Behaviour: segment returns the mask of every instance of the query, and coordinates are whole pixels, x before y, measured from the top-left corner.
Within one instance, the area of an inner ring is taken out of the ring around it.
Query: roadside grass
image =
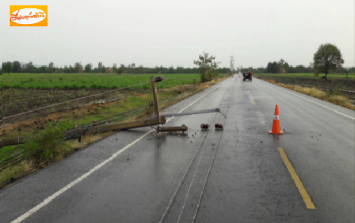
[[[325,92],[315,88],[302,87],[298,85],[294,85],[296,86],[293,86],[293,90],[298,91],[298,92],[313,96],[319,98],[326,97],[326,93]]]
[[[130,117],[129,121],[145,118],[151,115],[152,109],[148,107],[149,101],[153,100],[152,94],[141,94],[123,100],[95,105],[91,105],[68,111],[55,113],[6,126],[2,130],[0,134],[0,138],[4,138],[15,137],[19,135],[32,135],[28,142],[22,145],[4,147],[0,149],[0,161],[15,155],[21,154],[23,160],[12,166],[0,171],[0,188],[5,186],[10,183],[53,163],[62,159],[76,151],[84,148],[88,145],[112,134],[112,132],[83,136],[81,144],[76,140],[71,140],[64,142],[58,143],[58,140],[63,138],[64,131],[73,127],[91,123],[143,106],[147,106],[147,110],[143,113]],[[173,99],[161,104],[161,109],[168,107],[192,95],[205,89],[210,86],[223,80],[229,77],[223,77],[210,82],[193,85],[186,85],[173,87],[169,89],[162,89],[158,91],[159,101],[166,99]]]
[[[291,77],[299,78],[297,77],[301,78],[320,79],[323,75],[324,77],[324,74],[320,74],[317,76],[313,73],[262,73],[260,74],[254,74],[254,76],[267,77],[288,77],[293,78]],[[328,74],[327,77],[329,79],[344,79],[346,78],[346,74]],[[355,79],[355,73],[352,73],[348,75],[348,78]]]
[[[14,177],[18,176],[30,169],[31,169],[30,165],[25,162],[22,162],[17,165],[8,168],[3,170],[4,171],[0,172],[0,185],[2,182],[6,182],[10,181],[11,182],[15,180]]]
[[[312,88],[304,87],[297,85],[292,85],[280,83],[278,83],[273,80],[264,80],[266,81],[273,84],[286,88],[308,95],[339,105],[347,108],[355,110],[355,106],[350,102],[348,98],[342,95],[337,95],[331,94],[328,92],[323,91],[318,89],[314,87]]]

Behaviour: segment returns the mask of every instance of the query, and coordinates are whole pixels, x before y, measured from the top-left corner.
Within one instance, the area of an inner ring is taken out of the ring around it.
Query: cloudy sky
[[[282,58],[292,65],[309,65],[317,48],[323,43],[334,43],[341,51],[347,67],[355,66],[354,49],[354,0],[253,0],[100,0],[13,0],[0,2],[0,60],[5,61],[18,60],[22,62],[32,61],[36,64],[48,64],[51,60],[58,66],[69,65],[79,61],[84,64],[91,63],[96,67],[100,60],[106,66],[110,66],[114,63],[123,64],[133,63],[150,67],[158,65],[193,67],[193,61],[204,51],[216,56],[221,65],[229,67],[229,57],[233,55],[237,66],[265,67],[269,61],[277,61]],[[9,27],[9,5],[48,5],[48,27]]]

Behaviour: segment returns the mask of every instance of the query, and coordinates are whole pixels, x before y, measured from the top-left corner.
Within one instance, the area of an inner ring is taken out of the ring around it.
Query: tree
[[[285,61],[282,59],[280,59],[280,61],[278,63],[279,68],[283,68],[284,66]]]
[[[21,70],[21,63],[18,61],[14,61],[13,64],[13,69],[12,69],[14,73],[19,73]]]
[[[34,67],[33,64],[32,60],[31,62],[30,60],[29,62],[25,64],[26,69],[30,69]]]
[[[321,44],[317,51],[314,55],[314,64],[313,62],[314,67],[314,71],[317,76],[320,72],[325,74],[324,79],[327,79],[327,75],[330,71],[334,71],[341,68],[344,61],[342,57],[342,55],[340,51],[335,45],[331,44]]]
[[[42,66],[37,70],[41,73],[45,73],[46,69],[46,66]]]
[[[54,71],[54,63],[51,61],[48,65],[48,69],[51,73],[52,72]]]
[[[98,65],[98,72],[101,73],[105,73],[106,72],[106,68],[105,67],[102,63],[103,62],[99,62]]]
[[[13,67],[12,62],[4,62],[6,63],[3,62],[2,66],[2,70],[4,73],[8,73],[9,74],[12,70],[12,65]]]
[[[86,73],[90,73],[92,69],[92,64],[90,63],[86,65],[85,66],[85,70],[84,68],[85,72]]]
[[[30,73],[34,73],[36,69],[35,68],[32,61],[29,61],[29,63],[26,63],[25,66],[26,72]]]
[[[74,69],[76,73],[81,73],[83,69],[83,67],[81,63],[82,62],[76,62],[74,66]]]
[[[287,72],[289,68],[289,65],[286,61],[284,64],[284,68],[286,71]]]
[[[112,67],[113,73],[117,73],[117,64],[115,62]]]
[[[169,66],[168,73],[171,74],[175,73],[174,68],[172,65],[170,68]]]
[[[63,69],[64,73],[69,73],[70,72],[68,66],[65,65]]]
[[[306,73],[307,72],[307,68],[303,65],[299,65],[295,66],[295,69],[296,73]]]
[[[279,73],[279,63],[275,62],[270,62],[267,64],[267,68],[266,69],[268,73]]]
[[[121,64],[119,68],[118,68],[116,72],[119,74],[123,73],[125,70],[125,65],[123,64]]]
[[[216,74],[216,70],[218,67],[219,62],[215,62],[215,57],[211,55],[210,57],[209,54],[210,53],[203,52],[203,54],[201,55],[199,55],[199,60],[194,60],[194,64],[199,66],[199,70],[201,77],[201,82],[205,82],[206,81],[211,80],[213,75]]]
[[[74,69],[70,64],[69,68],[69,72],[67,73],[74,73]]]

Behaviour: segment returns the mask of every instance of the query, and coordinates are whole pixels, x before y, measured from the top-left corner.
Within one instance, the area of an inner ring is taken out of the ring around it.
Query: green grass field
[[[271,77],[292,77],[305,78],[320,79],[325,74],[320,74],[317,76],[316,76],[312,73],[288,73],[284,74],[270,73],[264,73],[262,74],[255,74],[255,76],[266,77],[270,76]],[[344,74],[329,74],[326,76],[330,79],[343,79],[347,76]],[[349,74],[348,77],[350,78],[354,78],[355,80],[355,74]]]
[[[157,88],[168,88],[181,85],[196,83],[200,83],[200,78],[199,74],[143,74],[139,75],[135,74],[125,74],[121,75],[115,74],[90,74],[86,73],[74,74],[41,74],[17,73],[15,74],[4,74],[0,76],[0,88],[20,88],[43,89],[78,89],[99,88],[110,89],[121,88],[140,83],[149,81],[150,77],[163,76],[165,80],[157,84]],[[132,88],[149,89],[150,87],[150,83],[146,83],[146,84],[134,87]],[[220,75],[221,77],[226,75]]]

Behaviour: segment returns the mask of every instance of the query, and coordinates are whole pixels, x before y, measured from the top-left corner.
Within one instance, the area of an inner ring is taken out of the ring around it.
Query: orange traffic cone
[[[276,116],[274,120],[273,119],[273,123],[272,130],[268,132],[270,133],[268,134],[275,134],[282,135],[284,134],[281,130],[279,116],[279,107],[280,106],[276,105],[275,112],[275,116]]]

